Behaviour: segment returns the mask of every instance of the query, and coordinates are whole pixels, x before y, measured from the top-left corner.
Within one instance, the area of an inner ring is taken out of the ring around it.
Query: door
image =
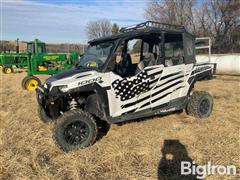
[[[160,51],[159,45],[160,41],[159,36],[155,34],[145,35],[146,36],[136,38],[134,39],[126,40],[125,45],[128,45],[123,48],[122,59],[123,62],[131,61],[131,65],[127,67],[122,68],[122,72],[126,74],[122,74],[117,78],[113,76],[112,83],[112,89],[114,93],[112,96],[116,95],[115,96],[112,103],[114,107],[111,112],[112,112],[113,116],[118,116],[132,113],[151,108],[151,90],[157,85],[158,81],[161,76],[162,72],[164,66],[158,63],[160,55],[159,53]],[[120,73],[116,72],[115,75]],[[123,77],[126,75],[127,73],[127,77]]]
[[[180,97],[181,91],[180,91],[183,86],[185,77],[185,66],[186,65],[182,64],[181,65],[177,65],[168,67],[164,67],[160,78],[156,85],[151,89],[151,108],[153,109],[157,109],[167,107],[170,101],[179,97]]]
[[[168,107],[169,103],[170,102],[182,96],[182,88],[183,88],[187,78],[185,77],[187,76],[186,71],[186,66],[183,61],[184,57],[183,48],[182,34],[165,34],[164,51],[164,64],[161,75],[158,82],[157,83],[151,90],[151,107],[153,110]]]
[[[139,94],[144,92],[143,86],[146,84],[143,80],[142,74],[136,73],[136,69],[137,65],[140,61],[141,57],[141,48],[142,40],[138,38],[133,39],[125,40],[117,51],[116,58],[117,66],[116,64],[115,70],[112,77],[111,76],[113,94],[111,94],[112,98],[112,106],[110,109],[112,116],[118,116],[136,111],[136,104]]]
[[[113,83],[113,87],[119,97],[120,95],[121,103],[121,108],[119,111],[124,114],[136,112],[146,109],[151,109],[151,89],[155,87],[162,73],[163,65],[158,65],[158,58],[160,55],[159,41],[158,36],[149,35],[144,37],[147,39],[139,40],[134,41],[136,42],[128,41],[128,57],[131,59],[132,63],[136,65],[135,72],[133,76],[124,78],[121,80],[117,80]]]

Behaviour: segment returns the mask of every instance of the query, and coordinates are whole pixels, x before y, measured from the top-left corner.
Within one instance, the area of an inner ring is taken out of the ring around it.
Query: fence
[[[227,72],[228,73],[235,73],[240,74],[240,54],[212,54],[210,58],[210,62],[217,63],[217,73]],[[208,62],[208,55],[197,55],[196,58],[197,62],[200,63],[204,62]]]

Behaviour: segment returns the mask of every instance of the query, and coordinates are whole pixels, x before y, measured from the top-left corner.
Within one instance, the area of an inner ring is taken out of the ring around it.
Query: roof
[[[28,44],[31,43],[36,43],[34,42],[41,43],[45,43],[39,40],[40,39],[35,39],[35,40],[27,42]]]
[[[128,37],[145,34],[148,33],[158,33],[162,32],[177,33],[182,33],[187,32],[184,26],[179,25],[175,25],[162,23],[150,21],[146,21],[146,22],[135,25],[125,27],[121,28],[118,34],[105,37],[99,38],[89,41],[90,44],[94,44],[96,43],[108,41],[117,39],[122,38]]]

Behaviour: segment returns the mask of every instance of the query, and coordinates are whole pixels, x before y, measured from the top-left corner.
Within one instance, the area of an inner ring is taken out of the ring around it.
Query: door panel
[[[156,85],[157,84],[160,77],[161,77],[162,71],[164,66],[162,65],[154,65],[156,66],[151,66],[145,67],[143,71],[141,73],[145,74],[144,75],[144,81],[147,85],[147,88],[142,91],[138,96],[136,106],[136,111],[138,111],[146,109],[151,108],[151,101],[150,103],[151,98],[152,90]]]
[[[117,102],[114,104],[119,106],[120,103],[121,108],[115,111],[119,111],[120,112],[115,112],[115,114],[120,115],[124,113],[128,113],[138,111],[143,109],[150,108],[151,89],[156,85],[162,73],[163,65],[157,65],[155,66],[150,66],[145,68],[135,76],[126,78],[120,78],[113,80],[112,85],[112,90],[114,91],[115,97],[113,98],[117,98],[113,101]]]
[[[175,93],[173,98],[172,96],[172,93],[182,87],[184,83],[185,65],[183,64],[179,65],[177,65],[169,67],[164,67],[163,70],[162,74],[157,84],[152,88],[151,99],[151,108],[156,108],[161,105],[167,106],[169,101],[172,99],[178,98],[180,95],[180,93]]]
[[[110,98],[114,105],[115,105],[114,109],[115,109],[112,113],[112,114],[117,116],[135,111],[136,109],[136,104],[139,93],[140,95],[148,87],[146,82],[144,80],[145,74],[140,73],[132,77],[122,78],[119,75],[118,78],[114,78],[112,81],[111,86],[113,93]]]

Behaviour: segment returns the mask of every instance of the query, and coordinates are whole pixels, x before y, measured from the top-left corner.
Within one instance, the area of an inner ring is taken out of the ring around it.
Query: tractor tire
[[[22,81],[22,88],[26,90],[31,91],[35,90],[40,83],[41,85],[41,82],[37,77],[33,76],[26,76]]]
[[[56,122],[54,131],[53,135],[53,139],[60,149],[66,152],[73,151],[71,150],[81,149],[91,145],[94,143],[97,137],[98,131],[98,127],[93,117],[89,114],[88,113],[81,110],[72,110],[67,112],[66,112],[55,121]]]
[[[188,103],[186,109],[187,114],[191,115],[197,118],[205,118],[209,117],[212,111],[213,107],[213,98],[209,93],[202,91],[197,91],[195,92],[191,95]]]
[[[3,67],[2,70],[4,74],[9,74],[14,72],[13,68],[11,67]]]
[[[39,118],[43,123],[47,123],[52,121],[52,117],[51,119],[46,113],[42,107],[38,107],[38,114]]]

